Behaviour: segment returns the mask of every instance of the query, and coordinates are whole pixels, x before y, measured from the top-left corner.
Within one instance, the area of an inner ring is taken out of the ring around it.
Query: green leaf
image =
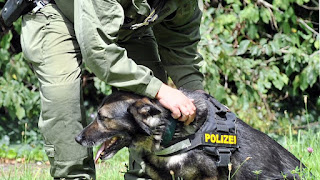
[[[10,47],[10,42],[12,38],[12,36],[11,32],[6,34],[2,37],[0,44],[0,47],[6,50],[8,50]]]
[[[270,89],[272,84],[268,81],[267,80],[264,84],[264,86],[268,89]]]
[[[242,110],[247,110],[249,107],[249,101],[246,95],[242,94],[243,95],[239,98],[240,104],[244,105],[242,106]]]
[[[24,116],[25,118],[25,109],[19,105],[16,105],[16,115],[19,120],[21,120]]]
[[[7,158],[12,159],[16,158],[17,157],[17,153],[16,150],[12,149],[10,149],[7,153]]]
[[[287,21],[282,24],[282,28],[285,34],[290,34],[291,33],[291,29],[289,24]]]
[[[270,41],[269,44],[272,50],[273,55],[274,54],[277,54],[278,53],[280,48],[279,49],[279,45],[277,41]]]
[[[244,40],[242,41],[241,41],[238,49],[237,50],[237,55],[241,55],[245,53],[247,51],[248,47],[250,44],[250,40]]]
[[[262,8],[260,14],[260,18],[261,16],[262,20],[265,24],[269,24],[269,23],[271,19],[271,15],[269,10],[265,8]]]
[[[230,4],[234,3],[234,0],[226,0],[227,4]]]
[[[284,84],[284,82],[283,82],[279,79],[274,79],[272,82],[275,87],[280,90],[283,88]]]
[[[257,31],[257,26],[253,25],[255,24],[250,24],[249,27],[248,31],[248,35],[251,39],[255,39],[259,37],[258,30]]]
[[[296,0],[296,1],[298,5],[303,5],[304,3],[304,1],[302,0]]]
[[[272,54],[271,46],[267,44],[263,46],[265,47],[264,48],[266,55],[271,56],[269,55],[273,55]]]
[[[237,4],[232,4],[232,7],[235,13],[239,13],[240,11],[240,6]]]
[[[309,66],[306,68],[307,77],[307,81],[310,87],[314,86],[313,85],[317,80],[316,68],[315,70],[313,67]]]
[[[261,38],[260,41],[260,45],[263,45],[267,43],[267,39],[263,38]]]
[[[254,6],[253,4],[250,4],[247,6],[239,13],[240,21],[245,21],[247,20],[252,23],[257,23],[259,20],[259,9]]]
[[[255,45],[254,44],[250,50],[252,56],[258,55],[258,52],[260,48],[258,47],[260,46]]]
[[[218,99],[219,101],[223,101],[225,99],[226,95],[226,94],[225,90],[223,86],[219,85],[220,86],[217,86],[214,92],[214,97]]]
[[[320,40],[318,35],[316,42],[315,40],[314,45],[314,47],[317,49],[319,49],[320,44]]]
[[[281,82],[285,82],[283,83],[287,85],[289,81],[289,79],[287,75],[286,74],[282,74],[280,77],[280,79],[283,81]]]
[[[11,98],[12,92],[9,92],[5,94],[4,97],[3,106],[7,107],[11,105]]]
[[[234,50],[232,46],[232,44],[227,44],[229,43],[222,42],[221,48],[222,48],[224,52],[225,50],[226,55],[230,56],[231,55],[233,54],[233,50]]]
[[[303,71],[300,75],[300,79],[299,77],[300,81],[300,89],[303,91],[307,89],[309,85],[308,82],[308,78],[306,72],[307,71]]]

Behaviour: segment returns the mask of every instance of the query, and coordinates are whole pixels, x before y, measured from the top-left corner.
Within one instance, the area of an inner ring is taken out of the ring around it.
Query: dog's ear
[[[161,111],[147,98],[143,98],[138,100],[130,106],[128,110],[133,116],[135,120],[143,131],[148,135],[150,135],[152,134],[152,130],[150,126],[150,124],[148,124],[148,118],[161,113]]]

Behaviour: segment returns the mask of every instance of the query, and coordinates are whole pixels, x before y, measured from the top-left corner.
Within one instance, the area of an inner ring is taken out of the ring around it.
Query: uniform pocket
[[[28,14],[24,15],[22,19],[22,23],[21,44],[24,55],[31,63],[36,63],[41,64],[45,60],[48,53],[49,48],[46,46],[55,46],[59,43],[53,44],[53,43],[62,36],[66,39],[76,39],[72,23],[65,17],[61,14],[60,10],[57,9],[56,5],[49,4],[35,14]]]
[[[43,59],[43,55],[41,51],[44,39],[44,30],[47,25],[49,22],[47,17],[41,14],[28,14],[23,16],[22,20],[21,39],[21,44],[24,55],[25,56],[27,60],[31,61],[33,63],[41,63],[42,59]]]

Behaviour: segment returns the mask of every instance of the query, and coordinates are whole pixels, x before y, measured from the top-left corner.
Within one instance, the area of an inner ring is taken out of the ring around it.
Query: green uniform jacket
[[[134,33],[143,33],[148,27],[152,27],[155,36],[157,41],[161,60],[167,72],[177,87],[185,87],[191,89],[195,82],[201,83],[204,77],[199,71],[198,65],[202,58],[197,51],[197,45],[200,39],[199,29],[202,13],[202,0],[170,0],[167,1],[155,22],[134,30],[127,28],[132,25],[141,23],[150,13],[150,7],[146,0],[75,0],[73,5],[73,0],[55,0],[58,7],[74,24],[77,37],[85,63],[95,74],[99,78],[109,84],[124,90],[127,90],[151,97],[155,97],[162,83],[161,81],[154,76],[151,70],[143,66],[136,64],[132,59],[128,58],[126,50],[118,45],[118,43],[124,42],[130,38]]]

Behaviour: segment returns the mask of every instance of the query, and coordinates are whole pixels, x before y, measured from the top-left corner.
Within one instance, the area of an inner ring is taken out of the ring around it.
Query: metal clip
[[[44,2],[40,0],[41,1],[37,1],[33,2],[36,4],[36,7],[33,8],[32,13],[33,14],[34,14],[40,10],[40,9],[45,8],[43,7],[47,4],[45,3]]]

